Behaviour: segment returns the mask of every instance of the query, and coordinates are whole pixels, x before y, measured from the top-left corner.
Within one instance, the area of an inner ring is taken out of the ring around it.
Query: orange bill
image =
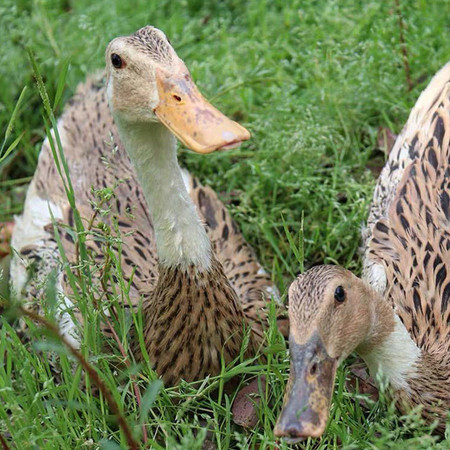
[[[154,111],[160,121],[176,135],[184,145],[198,153],[209,153],[219,149],[227,149],[239,146],[241,142],[250,139],[250,133],[242,126],[228,118],[208,102],[199,92],[186,68],[177,74],[169,74],[158,68],[156,80],[160,102]]]

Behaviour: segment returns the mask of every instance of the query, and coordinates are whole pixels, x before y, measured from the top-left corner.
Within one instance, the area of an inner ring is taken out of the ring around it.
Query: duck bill
[[[286,391],[283,408],[274,430],[276,436],[283,437],[290,442],[294,443],[310,437],[320,437],[324,432],[328,418],[337,366],[337,359],[329,356],[319,335],[315,333],[307,343],[300,345],[295,342],[292,336],[290,337],[291,371]]]
[[[185,146],[198,153],[209,153],[219,149],[226,149],[238,147],[240,143],[250,138],[250,134],[244,127],[229,119],[207,101],[198,90],[186,68],[175,74],[168,73],[160,69],[157,70],[156,83],[160,101],[154,111],[159,120],[172,131]]]

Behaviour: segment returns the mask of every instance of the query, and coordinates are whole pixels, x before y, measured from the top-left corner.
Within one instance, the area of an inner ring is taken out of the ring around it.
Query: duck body
[[[312,268],[292,283],[289,292],[290,341],[292,350],[290,383],[286,392],[285,404],[274,433],[293,439],[321,436],[325,428],[337,365],[354,350],[362,356],[375,379],[384,379],[388,384],[400,411],[407,412],[419,406],[426,423],[437,422],[436,431],[443,435],[450,410],[450,132],[450,63],[439,71],[419,98],[393,148],[377,183],[366,229],[363,233],[364,246],[363,281],[346,270],[335,266],[320,266]]]
[[[434,78],[419,98],[404,129],[398,139],[377,184],[366,233],[366,248],[363,264],[363,276],[383,297],[391,306],[411,340],[411,374],[404,379],[405,389],[399,392],[399,408],[404,412],[411,407],[424,406],[423,412],[430,422],[438,418],[440,431],[444,432],[446,417],[450,409],[450,64],[447,64]]]
[[[148,64],[149,73],[158,74],[164,70],[161,79],[175,89],[170,70],[179,70],[184,81],[179,95],[184,95],[192,82],[185,66],[178,58],[163,34],[155,28],[145,27],[131,36],[117,39],[113,50],[107,49],[107,87],[101,80],[93,78],[80,87],[57,124],[74,189],[77,206],[85,226],[92,225],[96,231],[88,235],[86,246],[91,258],[101,266],[105,258],[105,243],[97,225],[118,231],[115,253],[120,261],[121,275],[129,290],[126,296],[119,296],[118,301],[122,306],[136,308],[142,300],[146,350],[157,371],[168,384],[175,384],[182,379],[189,381],[220,373],[221,355],[229,362],[239,355],[245,326],[252,326],[258,342],[267,303],[277,291],[269,276],[263,269],[224,206],[212,189],[203,186],[185,170],[179,168],[176,155],[176,141],[170,129],[177,129],[178,116],[169,114],[171,106],[160,91],[159,105],[144,110],[139,103],[142,98],[152,98],[155,81],[144,80],[142,66]],[[58,229],[68,262],[75,265],[78,255],[73,232],[74,218],[52,156],[50,144],[46,139],[41,152],[37,169],[28,191],[23,214],[16,221],[12,244],[17,253],[12,262],[11,277],[14,290],[26,298],[29,307],[39,311],[47,279],[52,270],[57,272],[57,288],[61,295],[57,319],[62,333],[79,346],[79,339],[71,310],[76,310],[68,281],[63,273],[51,218],[64,225]],[[233,138],[233,132],[243,133],[237,124],[223,117],[214,109],[211,113],[218,127],[231,127],[224,134],[231,144],[247,138]],[[116,71],[109,59],[115,50],[128,63]],[[107,203],[99,207],[97,191],[110,189],[112,193]],[[198,111],[204,100],[191,90],[189,95]],[[113,277],[103,287],[111,294],[118,291]],[[101,285],[101,272],[92,272],[93,285]],[[151,112],[158,108],[166,125],[158,122]],[[28,270],[30,264],[34,264],[34,276],[30,277]],[[145,83],[150,94],[138,92]],[[188,133],[197,129],[194,117]],[[196,141],[189,146],[201,146]],[[140,116],[150,114],[150,119]]]

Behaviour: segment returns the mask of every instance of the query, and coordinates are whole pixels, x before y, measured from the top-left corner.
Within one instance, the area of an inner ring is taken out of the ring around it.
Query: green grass
[[[58,91],[58,81],[68,62],[65,90],[55,114],[60,115],[63,106],[86,75],[103,67],[103,52],[110,39],[150,23],[164,30],[179,54],[185,60],[201,91],[220,109],[249,128],[254,138],[239,150],[203,157],[181,150],[180,159],[203,183],[211,185],[228,203],[228,207],[283,293],[304,261],[294,249],[303,235],[305,267],[318,262],[338,263],[358,273],[360,266],[358,252],[360,227],[366,218],[375,180],[368,166],[373,161],[378,127],[386,126],[398,133],[418,95],[432,76],[450,57],[448,41],[448,2],[402,1],[406,43],[414,88],[408,92],[399,43],[399,30],[394,1],[241,1],[203,2],[199,0],[161,1],[48,1],[2,0],[0,7],[0,29],[4,30],[0,58],[0,131],[5,132],[22,89],[27,85],[7,147],[21,136],[18,148],[0,163],[0,221],[11,220],[12,215],[21,211],[26,186],[36,165],[41,143],[45,135],[44,110],[25,48],[33,50],[52,101]],[[123,368],[121,353],[113,342],[111,352],[102,351],[104,340],[94,325],[84,337],[83,353],[100,371],[139,439],[141,421],[146,423],[150,446],[157,448],[200,448],[207,428],[213,431],[209,438],[219,448],[288,448],[284,442],[276,443],[272,430],[280,408],[289,365],[284,345],[274,329],[270,330],[268,361],[252,367],[244,362],[226,370],[223,375],[199,385],[183,385],[177,389],[157,389],[154,374],[146,366]],[[23,344],[5,319],[0,330],[0,433],[18,448],[87,448],[125,446],[125,439],[103,396],[80,390],[81,369],[74,372],[66,349],[50,338],[43,344],[40,329],[31,324],[33,347]],[[345,366],[339,370],[328,429],[323,439],[307,441],[305,448],[449,448],[450,438],[440,443],[412,416],[401,420],[387,401],[371,402],[368,411],[360,408],[357,395],[343,388],[349,370]],[[246,432],[232,424],[229,411],[234,394],[222,393],[223,381],[234,373],[265,374],[271,385],[262,401],[258,426]],[[61,355],[61,381],[53,380],[48,361],[57,350]],[[95,326],[101,317],[89,301],[94,294],[84,284],[86,311]],[[130,385],[135,372],[144,398],[144,408],[138,407]],[[126,347],[130,319],[119,319],[119,336]]]

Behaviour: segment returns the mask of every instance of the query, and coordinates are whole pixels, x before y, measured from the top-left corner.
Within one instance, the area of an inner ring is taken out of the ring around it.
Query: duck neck
[[[374,297],[371,303],[372,308],[371,315],[371,326],[367,337],[363,343],[357,347],[357,351],[365,361],[372,376],[376,379],[381,379],[386,382],[395,390],[404,390],[409,391],[409,380],[417,375],[417,369],[421,351],[412,339],[409,333],[389,303],[378,294],[374,292]]]
[[[198,271],[208,271],[211,266],[211,246],[204,227],[196,211],[193,203],[186,189],[177,159],[175,138],[167,128],[158,123],[129,123],[116,119],[120,135],[134,167],[148,205],[154,228],[159,261],[162,266],[167,268],[174,267],[186,269],[193,265]]]

